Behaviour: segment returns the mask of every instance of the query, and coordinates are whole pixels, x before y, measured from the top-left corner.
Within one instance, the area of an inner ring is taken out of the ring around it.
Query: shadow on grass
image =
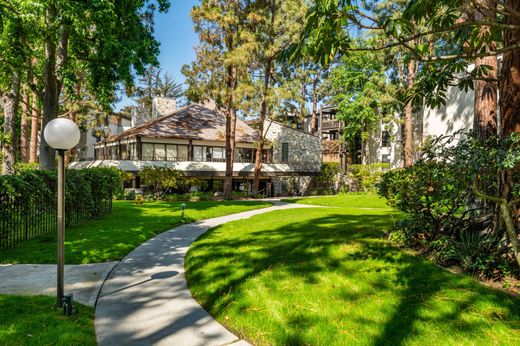
[[[470,339],[500,321],[504,328],[517,336],[520,331],[520,300],[485,287],[466,277],[452,274],[419,257],[402,251],[385,242],[381,237],[389,221],[388,215],[365,215],[331,214],[325,216],[318,217],[309,216],[301,222],[284,224],[275,228],[268,225],[252,226],[255,231],[237,232],[227,226],[217,227],[197,240],[188,253],[186,264],[188,284],[194,296],[211,314],[227,324],[222,318],[238,305],[243,312],[250,308],[243,299],[242,285],[264,274],[272,276],[267,288],[273,292],[272,300],[279,304],[307,304],[303,301],[280,302],[276,296],[277,283],[291,277],[311,285],[318,284],[324,275],[336,275],[354,279],[355,283],[368,290],[360,292],[345,286],[333,293],[335,299],[341,299],[347,304],[365,304],[369,310],[343,315],[344,321],[355,321],[354,332],[365,333],[366,344],[381,345],[400,345],[420,334],[434,333],[428,327],[446,334],[444,338],[458,337]],[[253,342],[296,345],[317,343],[306,335],[307,331],[329,324],[342,313],[336,310],[335,316],[328,316],[308,310],[303,314],[292,311],[288,305],[286,314],[277,327],[268,340],[251,340],[250,335],[241,335]],[[328,336],[336,344],[340,344],[338,331],[331,330]],[[380,310],[372,305],[377,299],[382,299]],[[395,297],[395,301],[384,301],[386,295]],[[337,250],[338,246],[347,248],[342,252]],[[285,214],[277,214],[281,220]],[[329,297],[315,297],[325,300]],[[243,334],[241,330],[234,331]]]
[[[127,201],[119,201],[114,203],[112,214],[100,219],[88,221],[76,226],[66,227],[65,238],[65,260],[67,264],[94,263],[121,259],[138,245],[158,234],[168,230],[178,225],[195,221],[268,206],[271,204],[259,201],[188,202],[184,218],[181,218],[181,202],[176,203],[160,202],[147,202],[139,206]],[[56,234],[53,232],[34,237],[17,246],[0,251],[0,263],[56,263]]]
[[[71,317],[64,316],[62,310],[55,307],[55,298],[44,296],[18,296],[0,295],[0,345],[97,345],[94,330],[94,309],[75,303],[75,307],[79,310],[78,314]]]

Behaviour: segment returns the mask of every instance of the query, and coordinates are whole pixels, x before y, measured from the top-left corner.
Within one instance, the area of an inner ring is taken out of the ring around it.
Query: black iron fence
[[[54,172],[32,171],[10,176],[0,176],[0,250],[14,246],[37,235],[56,231],[56,219],[57,199],[56,176]],[[65,207],[66,225],[75,225],[87,220],[104,216],[112,212],[112,191],[119,186],[120,174],[116,170],[96,168],[67,172],[65,191]]]

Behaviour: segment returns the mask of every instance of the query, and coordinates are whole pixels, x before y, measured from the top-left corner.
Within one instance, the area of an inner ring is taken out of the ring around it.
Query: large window
[[[236,148],[235,151],[235,160],[236,162],[247,163],[251,163],[255,161],[254,152],[255,154],[255,149],[245,148]]]
[[[168,161],[188,161],[188,146],[184,145],[142,143],[142,160]]]
[[[142,160],[154,160],[154,144],[146,143],[142,143]]]
[[[225,148],[221,147],[197,146],[193,146],[193,160],[201,162],[225,162]]]
[[[289,143],[282,143],[282,156],[281,161],[285,163],[289,161]]]

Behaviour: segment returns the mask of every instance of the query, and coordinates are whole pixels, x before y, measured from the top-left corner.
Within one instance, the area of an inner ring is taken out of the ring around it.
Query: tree
[[[226,120],[226,155],[226,168],[224,186],[224,193],[227,199],[231,197],[235,143],[235,133],[237,114],[240,110],[243,99],[239,97],[239,82],[247,79],[247,70],[250,60],[250,38],[245,33],[247,17],[250,5],[248,1],[231,0],[227,1],[219,0],[203,0],[200,4],[194,7],[191,14],[198,34],[200,43],[196,51],[196,59],[191,65],[182,67],[188,86],[186,94],[189,100],[194,101],[214,100],[218,108],[224,113]]]
[[[301,36],[301,42],[287,49],[282,58],[294,61],[312,57],[315,62],[325,65],[332,63],[339,56],[346,56],[355,52],[379,52],[393,47],[388,42],[388,37],[392,37],[404,30],[408,35],[415,35],[421,27],[418,22],[410,21],[408,26],[400,26],[386,20],[401,13],[406,3],[402,1],[391,1],[362,2],[359,6],[354,2],[346,0],[316,0],[309,9],[307,15],[307,22]],[[401,101],[407,105],[403,110],[405,114],[404,149],[404,162],[406,166],[413,164],[414,155],[413,120],[414,105],[416,101],[410,97],[402,97]],[[412,54],[403,54],[401,51],[399,59],[393,59],[399,66],[394,66],[401,80],[400,84],[409,92],[413,89],[419,66]],[[368,45],[356,46],[357,39],[351,36],[351,30],[353,29],[362,31],[358,34],[360,37],[365,35],[371,38]],[[412,46],[424,47],[424,42],[419,37],[408,44]],[[389,22],[389,25],[380,24]]]
[[[333,100],[338,106],[338,113],[337,117],[345,123],[343,134],[345,140],[353,146],[357,136],[361,135],[363,151],[366,155],[369,136],[369,132],[384,121],[388,123],[394,120],[394,114],[402,108],[397,100],[397,88],[391,84],[387,74],[387,68],[384,63],[384,56],[368,52],[353,52],[343,58],[331,71],[331,92]],[[358,47],[364,46],[366,43],[359,41]]]
[[[117,84],[122,82],[128,86],[133,85],[133,72],[143,75],[145,66],[157,63],[158,44],[145,24],[146,14],[155,11],[156,6],[154,1],[124,1],[103,0],[94,2],[70,2],[48,1],[31,13],[39,18],[39,27],[34,28],[42,35],[33,41],[35,51],[41,47],[44,52],[41,58],[41,69],[34,72],[39,75],[40,85],[33,87],[42,100],[42,131],[47,123],[59,115],[59,103],[63,88],[73,88],[76,70],[84,70],[87,77],[86,86],[103,104],[108,105],[114,100],[114,91]],[[45,169],[54,167],[54,150],[47,145],[41,133],[40,166]],[[164,12],[169,8],[168,0],[157,0],[159,11]]]
[[[182,85],[176,83],[171,74],[167,72],[161,73],[161,69],[157,68],[154,66],[148,66],[144,76],[139,79],[139,84],[136,88],[135,94],[138,107],[138,109],[150,119],[153,112],[153,99],[156,97],[165,97],[178,100],[183,96]]]
[[[258,139],[255,159],[254,180],[253,191],[258,193],[262,164],[263,151],[265,142],[264,135],[264,124],[269,115],[269,110],[273,110],[277,101],[273,89],[276,82],[272,78],[278,69],[276,60],[282,51],[290,44],[296,41],[302,28],[301,23],[304,17],[306,7],[304,2],[299,0],[284,1],[270,0],[261,0],[253,2],[250,18],[256,18],[250,21],[248,29],[254,34],[254,47],[252,62],[252,79],[260,81],[259,107],[257,121]]]
[[[0,104],[4,115],[4,119],[2,141],[2,175],[14,173],[15,153],[15,118],[17,114],[20,95],[22,68],[23,69],[25,62],[24,56],[27,53],[24,44],[26,37],[26,22],[20,17],[18,3],[19,2],[9,3],[0,2],[0,50],[3,54],[0,58]]]

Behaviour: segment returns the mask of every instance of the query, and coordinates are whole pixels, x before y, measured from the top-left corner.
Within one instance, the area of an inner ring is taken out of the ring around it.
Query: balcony
[[[322,123],[322,130],[326,131],[329,130],[337,130],[341,128],[342,126],[341,121],[337,120],[323,120]]]

